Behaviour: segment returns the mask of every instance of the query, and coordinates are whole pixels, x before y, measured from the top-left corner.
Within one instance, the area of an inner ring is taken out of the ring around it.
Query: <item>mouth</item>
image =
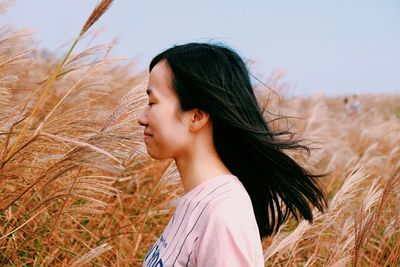
[[[152,135],[151,135],[144,133],[144,139],[150,138]]]

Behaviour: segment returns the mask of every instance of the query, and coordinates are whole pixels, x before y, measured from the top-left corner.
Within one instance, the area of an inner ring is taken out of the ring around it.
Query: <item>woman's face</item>
[[[190,121],[189,114],[180,111],[179,106],[179,100],[175,92],[172,87],[172,72],[165,60],[162,60],[154,66],[149,76],[147,93],[149,98],[149,103],[139,117],[138,121],[140,125],[145,126],[144,133],[144,141],[146,145],[148,154],[152,157],[156,159],[176,158],[184,152],[189,142],[189,138],[188,122]]]

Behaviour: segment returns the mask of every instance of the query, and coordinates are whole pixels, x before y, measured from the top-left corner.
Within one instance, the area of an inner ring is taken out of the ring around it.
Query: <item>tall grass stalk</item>
[[[32,110],[30,114],[27,118],[22,129],[17,136],[17,137],[0,167],[0,169],[3,167],[4,163],[8,161],[23,134],[30,125],[33,118],[45,99],[52,84],[57,79],[71,54],[73,50],[78,43],[82,37],[87,31],[107,10],[110,6],[114,0],[102,0],[95,8],[87,20],[80,32],[56,69],[53,75],[43,84],[44,88]],[[21,55],[17,55],[17,57],[24,55],[21,51]]]

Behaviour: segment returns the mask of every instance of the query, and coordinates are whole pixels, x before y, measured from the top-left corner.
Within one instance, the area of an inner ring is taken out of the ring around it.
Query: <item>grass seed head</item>
[[[104,0],[97,4],[97,5],[87,20],[81,31],[80,35],[82,35],[99,19],[107,10],[111,5],[113,1],[114,0]]]

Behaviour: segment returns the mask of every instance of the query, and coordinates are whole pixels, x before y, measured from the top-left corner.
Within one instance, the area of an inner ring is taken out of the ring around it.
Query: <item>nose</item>
[[[146,109],[144,109],[140,114],[138,118],[138,121],[139,125],[143,126],[147,126],[147,119],[145,115]]]

